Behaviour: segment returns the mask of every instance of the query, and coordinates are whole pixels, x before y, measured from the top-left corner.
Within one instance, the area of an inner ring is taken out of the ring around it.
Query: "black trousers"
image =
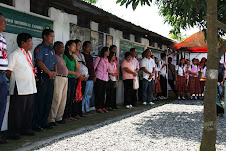
[[[176,92],[175,87],[174,80],[172,80],[168,79],[168,82],[171,88],[175,95],[177,95],[177,90]]]
[[[64,112],[63,119],[68,118],[70,118],[72,116],[73,100],[75,97],[75,93],[77,86],[78,80],[76,78],[70,77],[68,79],[68,85],[67,98]]]
[[[221,106],[216,105],[217,115],[220,114],[224,114],[224,108],[220,107]]]
[[[72,117],[79,115],[79,116],[82,115],[83,111],[82,113],[82,100],[79,102],[73,102],[72,107]],[[82,92],[82,95],[84,95],[86,83],[86,81],[82,81],[81,83],[82,87],[82,91],[81,89]],[[78,85],[77,83],[76,87],[77,89],[77,85]],[[74,96],[72,100],[73,100],[75,96]]]
[[[139,80],[139,84],[138,95],[138,99],[140,102],[144,102],[142,100],[142,96],[143,92],[142,91],[143,87],[142,84],[143,86],[142,80]]]
[[[99,79],[96,79],[94,86],[95,100],[95,105],[96,109],[101,109],[105,107],[104,104],[105,101],[106,87],[107,82]]]
[[[79,116],[82,115],[82,101],[78,102],[73,102],[72,107],[72,117],[79,115]]]
[[[160,95],[161,96],[167,97],[167,79],[161,75],[160,76],[160,84],[162,92]]]
[[[33,110],[34,94],[26,95],[18,95],[16,84],[15,85],[14,94],[10,96],[10,103],[8,115],[8,132],[12,134],[18,133],[16,134],[18,134],[22,132],[25,132],[29,130],[32,130],[32,122]]]
[[[124,85],[124,105],[131,105],[136,106],[137,104],[137,90],[134,90],[133,87],[133,79],[128,79],[123,81]]]
[[[54,86],[54,79],[49,79],[49,76],[46,74],[42,74],[37,76],[41,76],[43,80],[43,83],[39,85],[37,85],[37,93],[35,96],[34,107],[33,122],[33,126],[34,128],[47,126],[48,124],[48,118],[51,108],[53,96]]]
[[[107,94],[106,92],[107,96],[106,94],[106,100],[105,107],[107,108],[112,107],[110,108],[115,108],[116,106],[116,86],[115,88],[116,84],[116,81],[112,81],[110,79],[107,83],[106,90]]]

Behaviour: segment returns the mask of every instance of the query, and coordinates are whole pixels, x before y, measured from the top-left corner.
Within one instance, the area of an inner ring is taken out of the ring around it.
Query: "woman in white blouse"
[[[181,92],[182,94],[182,98],[184,101],[185,99],[185,91],[187,90],[186,79],[185,75],[186,71],[186,67],[185,60],[183,57],[181,60],[180,58],[180,62],[178,66],[177,64],[175,71],[176,70],[175,74],[176,76],[176,89],[178,92],[178,100],[180,100],[181,98]]]
[[[207,68],[206,64],[207,66],[207,59],[206,59],[202,68],[201,69],[201,76],[200,74],[201,79],[206,79],[206,74]],[[204,80],[200,82],[201,93],[203,93],[204,92],[205,82]]]

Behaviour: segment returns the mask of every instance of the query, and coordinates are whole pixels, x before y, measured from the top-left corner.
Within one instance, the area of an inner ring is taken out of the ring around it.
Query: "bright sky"
[[[131,5],[127,8],[124,6],[126,5],[120,6],[120,4],[116,4],[116,1],[118,0],[98,0],[96,6],[101,8],[127,21],[129,21],[133,23],[149,30],[157,33],[164,36],[169,38],[169,32],[172,28],[171,26],[166,23],[165,25],[164,22],[164,18],[159,15],[159,11],[157,6],[153,3],[152,2],[151,6],[138,6],[136,10],[134,12]],[[190,29],[186,31],[183,31],[182,34],[186,37],[191,35],[199,31],[198,27],[194,29]]]

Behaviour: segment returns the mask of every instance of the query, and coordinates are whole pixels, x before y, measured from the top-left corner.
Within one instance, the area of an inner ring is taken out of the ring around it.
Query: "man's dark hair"
[[[169,56],[168,61],[172,61],[172,57],[170,57]]]
[[[55,49],[55,48],[59,46],[61,44],[62,44],[64,43],[60,41],[56,41],[53,46],[54,51]]]
[[[162,59],[167,55],[165,53],[161,53],[161,59]]]
[[[23,42],[27,42],[28,39],[32,39],[32,36],[30,34],[26,33],[20,33],[17,37],[17,43],[20,48],[22,43]]]
[[[91,43],[90,41],[85,41],[83,44],[83,49],[87,47],[88,44],[92,44]]]
[[[42,33],[42,39],[44,39],[44,36],[48,36],[50,33],[54,33],[55,32],[51,29],[44,29]]]
[[[143,52],[147,53],[149,50],[150,52],[152,51],[148,48]]]
[[[124,56],[125,60],[128,56],[131,56],[131,53],[130,52],[126,52]]]
[[[136,49],[135,48],[131,48],[130,51],[131,52],[135,51]]]

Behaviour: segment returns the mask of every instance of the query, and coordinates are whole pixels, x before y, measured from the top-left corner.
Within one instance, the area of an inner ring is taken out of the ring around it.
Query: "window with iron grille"
[[[108,33],[109,35],[109,29],[108,25],[107,25],[103,23],[99,23],[98,27],[98,31],[105,32],[103,33]]]
[[[90,20],[82,16],[78,16],[78,20],[77,25],[81,27],[88,28],[90,29]]]
[[[48,16],[48,2],[46,1],[40,1],[34,0],[30,0],[30,10],[31,12],[45,16],[49,17]]]
[[[8,5],[13,6],[13,0],[1,0],[0,3],[2,3]]]
[[[141,37],[139,36],[135,36],[135,42],[141,43]]]
[[[131,40],[130,39],[130,33],[128,32],[123,32],[123,39]]]

